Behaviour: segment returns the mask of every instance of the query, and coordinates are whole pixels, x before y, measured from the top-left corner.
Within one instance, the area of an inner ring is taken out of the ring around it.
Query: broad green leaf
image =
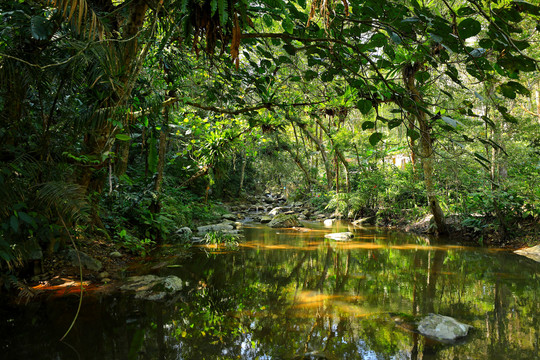
[[[464,6],[460,8],[459,8],[456,13],[461,17],[468,16],[474,14],[475,14],[476,11],[470,7],[468,6]]]
[[[289,57],[282,55],[281,56],[280,55],[276,61],[276,63],[280,65],[286,63],[292,63],[291,59]]]
[[[131,137],[129,135],[125,134],[117,134],[115,135],[116,139],[117,139],[121,141],[130,141],[131,139]]]
[[[285,31],[290,34],[292,34],[294,30],[294,24],[289,18],[285,18],[282,22],[282,26]]]
[[[31,31],[32,37],[38,40],[45,40],[49,38],[52,34],[54,30],[53,26],[49,20],[41,16],[33,16],[30,21],[31,23]]]
[[[394,43],[399,45],[400,44],[402,43],[402,40],[400,36],[399,35],[392,31],[390,31],[389,34],[391,39]]]
[[[415,79],[421,83],[425,83],[430,77],[430,76],[429,72],[425,71],[420,71],[415,74]]]
[[[508,83],[502,84],[498,87],[498,90],[506,97],[511,99],[515,99],[516,97],[516,93],[518,93],[524,95],[529,95],[530,91],[521,84],[517,82],[513,81],[509,81]]]
[[[13,214],[10,218],[10,225],[12,229],[15,233],[17,233],[19,229],[19,223],[18,218],[14,215]]]
[[[372,146],[374,146],[382,140],[383,134],[379,132],[375,132],[369,137],[369,141]]]
[[[536,64],[533,60],[526,58],[522,56],[514,56],[507,54],[505,55],[507,56],[501,57],[497,60],[497,64],[503,68],[512,72],[522,71],[527,72],[531,72],[536,70]]]
[[[368,44],[369,47],[377,48],[385,46],[387,43],[387,37],[382,33],[375,33],[371,38]]]
[[[263,20],[266,26],[271,27],[273,23],[273,21],[272,17],[268,14],[264,14],[263,16]]]
[[[21,220],[26,223],[30,225],[35,229],[37,228],[37,225],[34,218],[28,215],[27,213],[23,212],[19,212],[18,215]]]
[[[388,121],[388,126],[389,130],[390,130],[399,126],[402,124],[402,120],[400,119],[392,119]]]
[[[358,110],[364,115],[367,115],[370,111],[372,108],[372,104],[370,100],[362,99],[363,100],[359,100],[356,105],[357,105]]]
[[[481,39],[478,44],[479,44],[480,47],[485,49],[486,48],[492,48],[493,46],[494,45],[492,40],[485,38],[483,39]]]
[[[294,56],[296,53],[296,49],[293,45],[287,44],[286,43],[283,47],[283,48],[289,55]]]
[[[538,16],[540,16],[540,7],[529,2],[521,0],[513,0],[513,4],[517,9],[519,11],[523,13],[526,13]]]
[[[362,130],[371,129],[375,128],[375,123],[371,121],[366,121],[362,123]]]
[[[324,82],[331,82],[333,80],[334,76],[334,74],[330,71],[326,71],[321,74],[321,80]]]
[[[460,35],[463,39],[466,39],[474,36],[478,34],[481,30],[481,24],[476,20],[471,18],[467,18],[462,21],[458,24],[458,31]]]
[[[317,78],[318,77],[318,73],[312,70],[306,70],[304,74],[304,79],[307,81],[311,81]]]
[[[414,141],[420,138],[420,133],[417,131],[413,129],[407,129],[407,136],[411,138],[412,141]]]

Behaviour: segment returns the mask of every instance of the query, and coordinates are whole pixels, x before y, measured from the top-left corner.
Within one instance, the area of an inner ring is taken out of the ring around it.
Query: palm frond
[[[90,40],[94,40],[96,39],[103,40],[106,30],[106,28],[97,15],[88,5],[87,0],[49,0],[49,3],[59,11],[64,19],[71,23],[78,33]]]

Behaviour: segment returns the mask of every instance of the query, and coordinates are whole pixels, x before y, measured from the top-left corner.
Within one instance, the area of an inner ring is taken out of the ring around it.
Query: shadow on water
[[[451,239],[445,243],[436,243],[426,238],[374,228],[355,228],[339,222],[330,228],[310,223],[311,231],[296,231],[263,227],[246,227],[244,241],[234,248],[194,247],[187,258],[170,256],[144,266],[144,271],[160,275],[176,275],[188,284],[175,300],[161,302],[143,301],[118,293],[87,296],[77,323],[64,344],[58,341],[71,321],[77,307],[77,295],[68,295],[21,307],[3,308],[0,323],[0,352],[5,359],[302,359],[539,359],[539,305],[540,285],[538,264],[507,252],[452,245]],[[472,333],[459,344],[447,345],[425,338],[415,331],[414,321],[429,312],[451,316],[474,327]],[[324,233],[352,230],[356,237],[350,242],[337,242],[325,239]],[[167,248],[169,256],[175,250]]]

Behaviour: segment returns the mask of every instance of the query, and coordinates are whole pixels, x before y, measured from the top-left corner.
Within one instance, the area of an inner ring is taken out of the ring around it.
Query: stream
[[[540,264],[504,250],[459,246],[454,239],[435,240],[380,228],[354,228],[345,223],[338,223],[327,229],[319,223],[306,223],[313,231],[301,232],[285,229],[272,229],[261,225],[245,226],[245,238],[238,246],[224,247],[197,246],[188,250],[166,247],[132,272],[138,274],[175,275],[185,283],[181,292],[164,301],[141,300],[121,292],[86,295],[76,324],[64,341],[59,341],[77,312],[78,295],[53,297],[19,306],[2,309],[0,320],[0,359],[348,359],[540,359]],[[474,327],[466,338],[455,344],[443,344],[420,335],[415,330],[413,321],[429,313],[447,315]],[[356,235],[352,241],[340,242],[324,239],[324,234],[350,230]]]

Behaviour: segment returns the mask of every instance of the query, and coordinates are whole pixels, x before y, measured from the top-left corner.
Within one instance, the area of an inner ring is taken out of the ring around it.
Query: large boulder
[[[173,295],[183,289],[183,282],[177,277],[172,275],[165,277],[161,277],[154,275],[144,275],[142,276],[135,276],[127,278],[127,283],[120,287],[121,290],[135,293],[135,298],[149,300],[162,300],[169,296]]]
[[[273,228],[287,228],[298,227],[302,226],[302,225],[294,214],[278,214],[267,225]]]
[[[458,322],[458,321],[450,317],[436,314],[429,314],[418,323],[418,331],[423,335],[444,342],[452,342],[467,335],[472,326]]]
[[[355,235],[351,232],[343,232],[339,233],[336,233],[326,234],[325,237],[326,238],[337,241],[350,241],[354,236]]]
[[[200,235],[203,235],[209,232],[219,232],[232,230],[235,228],[231,225],[229,224],[219,223],[221,224],[217,224],[202,226],[198,227],[197,230]]]
[[[273,218],[272,216],[264,215],[262,217],[261,215],[260,222],[263,223],[269,223],[271,222]]]
[[[183,227],[179,229],[170,237],[171,242],[179,242],[181,243],[190,241],[193,235],[192,230],[188,227]]]
[[[68,261],[70,261],[73,266],[81,266],[87,269],[95,271],[100,271],[102,268],[102,263],[98,260],[91,257],[85,253],[74,249],[69,249],[67,253],[67,257]]]
[[[514,251],[515,253],[529,258],[537,262],[540,262],[540,245],[537,245],[532,247],[528,248],[521,249]]]

